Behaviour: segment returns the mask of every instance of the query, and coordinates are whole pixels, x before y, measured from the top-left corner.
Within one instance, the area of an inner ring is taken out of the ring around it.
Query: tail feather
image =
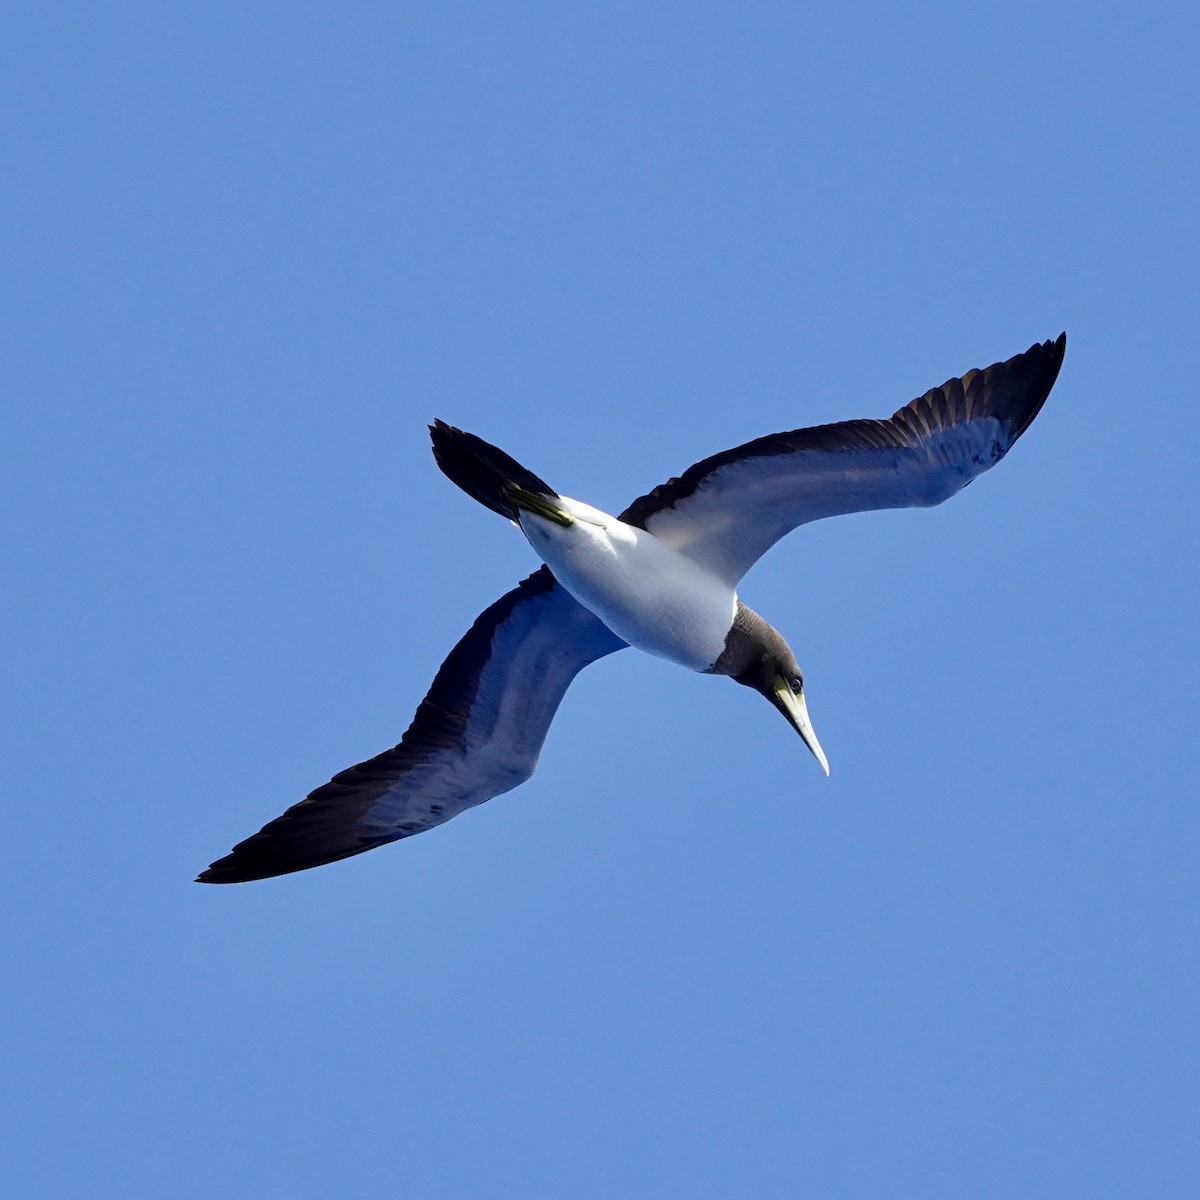
[[[436,461],[441,470],[459,487],[479,502],[508,519],[516,519],[517,510],[510,496],[510,488],[546,498],[557,498],[558,494],[545,482],[502,451],[476,436],[458,429],[436,419],[429,427]]]

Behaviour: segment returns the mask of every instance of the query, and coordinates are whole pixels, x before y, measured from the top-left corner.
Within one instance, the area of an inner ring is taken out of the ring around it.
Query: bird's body
[[[695,671],[709,671],[722,653],[737,610],[737,591],[720,577],[655,536],[569,497],[559,496],[554,502],[572,521],[565,525],[528,510],[519,513],[519,525],[530,544],[564,588],[628,645]]]
[[[741,602],[736,591],[743,575],[781,536],[801,525],[827,516],[890,507],[923,507],[941,503],[999,461],[1036,416],[1055,381],[1065,352],[1065,336],[932,389],[885,420],[855,420],[772,435],[714,455],[641,497],[617,517],[562,495],[495,446],[437,421],[431,428],[435,456],[444,473],[474,498],[517,524],[545,565],[485,611],[445,661],[403,740],[394,748],[342,772],[212,865],[199,880],[218,884],[264,878],[332,862],[423,831],[518,785],[532,774],[554,713],[573,677],[588,664],[629,645],[697,671],[727,676],[761,693],[795,728],[828,774],[828,764],[809,720],[801,670],[781,634]]]

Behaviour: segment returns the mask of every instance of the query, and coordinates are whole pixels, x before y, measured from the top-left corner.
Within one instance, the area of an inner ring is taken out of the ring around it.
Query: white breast
[[[576,519],[565,527],[528,512],[521,512],[521,530],[564,587],[628,644],[697,671],[708,669],[721,654],[736,611],[736,591],[704,567],[677,552],[649,532],[630,526],[588,505],[560,496],[554,503]]]

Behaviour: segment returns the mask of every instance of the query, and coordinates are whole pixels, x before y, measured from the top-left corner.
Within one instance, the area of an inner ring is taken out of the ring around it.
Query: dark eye
[[[790,682],[791,691],[798,696],[802,691],[803,687],[803,680],[799,677],[795,677]]]

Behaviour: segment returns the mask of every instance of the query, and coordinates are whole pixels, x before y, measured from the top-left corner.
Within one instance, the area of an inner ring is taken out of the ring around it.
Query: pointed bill
[[[806,701],[802,691],[798,694],[794,693],[786,680],[780,678],[776,683],[774,690],[781,709],[800,734],[828,777],[830,773],[828,761],[816,735],[809,717]]]

